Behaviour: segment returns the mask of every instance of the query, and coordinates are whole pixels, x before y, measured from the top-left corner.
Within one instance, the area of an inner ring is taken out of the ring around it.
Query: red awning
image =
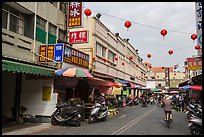
[[[190,87],[192,89],[190,90],[195,90],[202,91],[202,85],[194,85]]]

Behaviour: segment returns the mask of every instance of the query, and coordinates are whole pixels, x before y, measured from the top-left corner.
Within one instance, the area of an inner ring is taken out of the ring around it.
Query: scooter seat
[[[101,106],[100,111],[106,111],[107,108],[106,107],[102,107]]]

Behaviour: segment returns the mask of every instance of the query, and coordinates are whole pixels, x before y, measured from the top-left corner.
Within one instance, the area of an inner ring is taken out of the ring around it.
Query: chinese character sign
[[[194,58],[187,58],[188,71],[189,70],[202,70],[202,57],[198,57]]]
[[[54,45],[48,45],[47,48],[47,58],[48,58],[47,62],[52,62],[52,61],[54,58]],[[50,59],[52,60],[49,60]]]
[[[84,31],[74,31],[69,33],[69,43],[72,43],[70,44],[75,43],[81,43],[88,42],[88,31],[86,30],[82,30]]]
[[[74,64],[85,67],[86,68],[90,67],[89,66],[89,55],[75,49],[70,47],[71,46],[64,45],[64,53],[63,62],[70,63],[70,64]]]
[[[63,44],[55,44],[55,48],[54,52],[55,50],[54,55],[54,60],[57,62],[62,62],[63,58]]]
[[[39,55],[41,55],[41,56],[39,56],[39,62],[46,62],[47,61],[46,58],[43,58],[46,57],[47,49],[46,45],[41,45],[39,50]],[[45,56],[43,57],[43,56]]]
[[[198,55],[201,56],[202,56],[202,6],[202,2],[195,2],[196,6],[195,4],[196,16],[196,24],[198,39],[197,37],[197,42],[198,44],[201,48],[201,49],[198,50]]]
[[[68,2],[68,27],[77,27],[82,26],[82,2]]]

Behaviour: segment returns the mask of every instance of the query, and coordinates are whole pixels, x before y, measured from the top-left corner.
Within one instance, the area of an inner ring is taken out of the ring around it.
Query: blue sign
[[[63,60],[63,44],[55,44],[54,47],[54,60],[57,62],[62,62]]]

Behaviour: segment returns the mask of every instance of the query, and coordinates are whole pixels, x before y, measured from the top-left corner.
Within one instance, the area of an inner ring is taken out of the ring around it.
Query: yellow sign
[[[51,87],[43,87],[42,97],[42,101],[51,101]]]
[[[202,70],[202,66],[191,66],[187,68],[189,69],[187,70]]]
[[[117,88],[113,86],[113,89],[111,94],[114,95],[121,95],[121,89],[123,88],[119,87],[121,88]]]

